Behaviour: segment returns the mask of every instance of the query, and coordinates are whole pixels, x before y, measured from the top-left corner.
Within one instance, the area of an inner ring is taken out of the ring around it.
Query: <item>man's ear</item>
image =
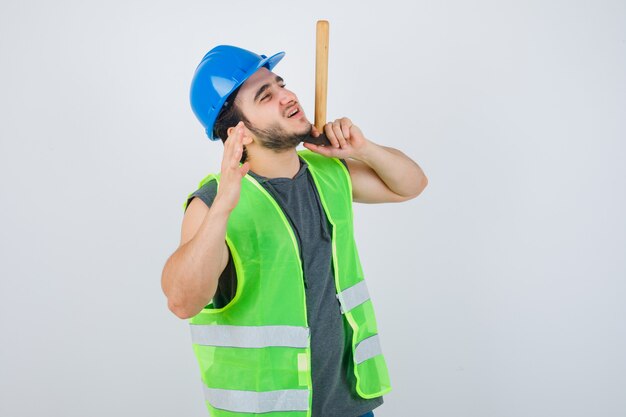
[[[247,145],[251,144],[254,140],[252,135],[253,135],[251,131],[247,129],[248,128],[244,126],[244,131],[243,144],[244,146]]]
[[[243,145],[247,145],[253,142],[253,135],[251,131],[244,125],[244,130]],[[230,137],[233,133],[235,126],[234,126],[227,128],[227,135]]]

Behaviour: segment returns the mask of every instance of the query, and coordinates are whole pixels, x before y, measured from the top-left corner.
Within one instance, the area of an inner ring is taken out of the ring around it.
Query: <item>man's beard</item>
[[[278,126],[278,124],[273,125],[266,129],[259,128],[251,124],[248,120],[244,120],[244,123],[249,130],[255,134],[259,140],[259,143],[264,147],[279,152],[297,147],[305,138],[311,135],[312,125],[309,125],[305,132],[297,133],[289,133],[284,130],[284,128]]]

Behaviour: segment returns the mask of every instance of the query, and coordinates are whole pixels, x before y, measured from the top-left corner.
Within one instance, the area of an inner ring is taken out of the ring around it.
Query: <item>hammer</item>
[[[329,34],[329,23],[325,20],[318,20],[316,26],[316,73],[315,96],[315,118],[314,125],[321,134],[317,137],[310,136],[303,141],[318,145],[323,145],[328,146],[330,143],[323,131],[326,120],[327,94],[328,74],[328,56]]]

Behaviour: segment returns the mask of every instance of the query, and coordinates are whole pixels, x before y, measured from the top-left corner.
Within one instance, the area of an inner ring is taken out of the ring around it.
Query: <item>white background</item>
[[[276,69],[313,117],[315,20],[325,18],[331,23],[328,119],[348,115],[373,141],[403,150],[425,170],[430,184],[417,199],[400,205],[356,206],[356,231],[394,387],[376,416],[481,417],[626,416],[626,220],[626,148],[626,4],[622,1],[317,1],[313,2],[171,1],[2,1],[0,8],[0,180],[1,192],[0,369],[1,417],[207,416],[187,325],[169,312],[159,284],[164,261],[177,247],[184,200],[205,174],[218,170],[223,145],[209,142],[187,103],[190,80],[202,56],[216,44],[233,44],[264,54],[288,52]]]

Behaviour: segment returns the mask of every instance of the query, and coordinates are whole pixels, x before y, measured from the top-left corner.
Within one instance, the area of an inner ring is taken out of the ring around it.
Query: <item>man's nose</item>
[[[280,94],[280,103],[283,105],[290,103],[292,101],[296,101],[296,97],[294,93],[289,90],[285,89],[287,88],[282,88]]]

